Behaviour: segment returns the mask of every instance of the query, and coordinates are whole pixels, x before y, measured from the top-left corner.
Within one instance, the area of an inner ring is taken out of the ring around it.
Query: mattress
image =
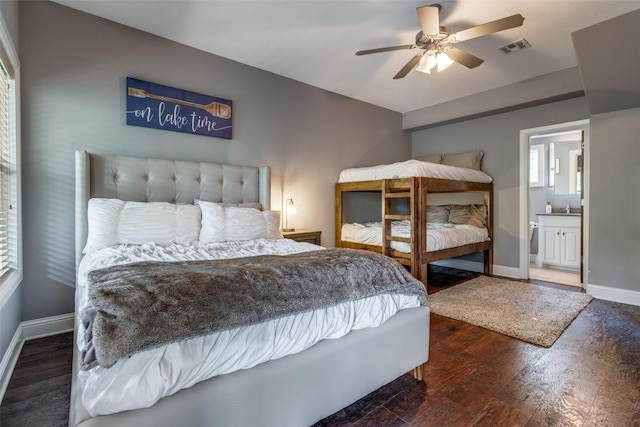
[[[391,164],[368,167],[352,168],[343,170],[339,176],[338,182],[353,182],[384,179],[406,178],[411,177],[426,177],[462,181],[485,183],[492,182],[492,178],[484,172],[477,170],[415,160],[415,159],[404,161]]]
[[[487,229],[469,225],[435,224],[427,223],[427,252],[431,252],[489,240]],[[369,222],[367,223],[348,223],[342,225],[342,240],[352,242],[378,246],[382,246],[382,222]],[[391,235],[399,237],[411,237],[410,220],[393,221]],[[410,243],[394,241],[390,241],[391,248],[404,253],[411,253]]]
[[[78,380],[83,383],[81,402],[91,416],[103,415],[151,406],[160,399],[211,377],[250,368],[264,362],[300,352],[322,340],[339,338],[354,330],[379,326],[400,310],[420,306],[416,297],[403,295],[384,295],[273,320],[261,324],[239,328],[186,340],[163,347],[144,351],[119,361],[109,369],[99,366],[78,373]],[[99,268],[142,261],[177,261],[232,258],[265,254],[285,254],[322,249],[314,244],[294,242],[288,239],[258,239],[248,241],[216,243],[196,243],[188,245],[118,245],[87,254],[80,263],[76,299],[78,316],[88,304],[86,284],[89,271]],[[77,333],[76,345],[80,351],[85,347],[85,333],[81,326]]]

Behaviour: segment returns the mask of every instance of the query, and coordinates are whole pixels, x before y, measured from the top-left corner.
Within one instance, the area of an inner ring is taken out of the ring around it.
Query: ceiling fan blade
[[[404,77],[417,65],[420,60],[422,56],[422,54],[420,54],[415,56],[392,78],[394,79],[400,79]]]
[[[476,67],[482,64],[485,61],[463,50],[451,47],[446,50],[446,55],[450,57],[454,61],[471,69]]]
[[[524,21],[524,16],[517,14],[476,26],[453,34],[449,37],[449,41],[454,43],[456,42],[460,42],[479,37],[505,30],[521,26]]]
[[[423,33],[428,37],[431,36],[435,36],[439,35],[440,29],[439,19],[440,5],[432,5],[430,6],[423,6],[416,9]]]
[[[412,49],[418,47],[414,44],[410,44],[408,45],[404,45],[388,47],[378,48],[375,49],[363,50],[356,52],[357,57],[358,56],[377,53],[391,51],[408,49]]]

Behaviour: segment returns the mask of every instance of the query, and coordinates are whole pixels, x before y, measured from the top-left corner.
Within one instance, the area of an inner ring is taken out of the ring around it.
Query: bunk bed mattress
[[[437,224],[427,223],[427,253],[475,243],[489,241],[488,229],[464,224],[460,225],[448,224]],[[368,222],[366,223],[348,223],[342,225],[342,240],[352,242],[378,246],[382,246],[382,222]],[[399,237],[410,237],[410,221],[393,221],[391,235]],[[391,248],[404,253],[410,253],[410,243],[390,241]]]
[[[82,385],[82,404],[91,416],[104,415],[132,409],[149,407],[162,398],[212,377],[252,367],[264,362],[300,352],[325,339],[339,338],[352,331],[381,325],[399,311],[421,305],[416,297],[404,295],[382,295],[362,300],[273,320],[260,324],[224,331],[182,341],[158,348],[137,353],[109,368],[98,366],[78,373]],[[88,273],[94,269],[143,261],[186,261],[212,259],[224,259],[267,254],[287,254],[322,249],[318,246],[284,239],[258,239],[250,241],[181,245],[177,244],[167,245],[123,245],[107,248],[86,255],[81,262],[78,276],[77,313],[82,313],[88,304],[87,291]],[[80,350],[86,348],[85,330],[81,327],[77,331],[76,344]]]
[[[352,168],[343,170],[339,176],[338,182],[354,182],[385,179],[407,178],[412,177],[424,177],[483,183],[488,183],[492,182],[492,178],[487,174],[479,170],[458,167],[441,164],[420,161],[412,159],[405,161],[391,164],[368,167]]]

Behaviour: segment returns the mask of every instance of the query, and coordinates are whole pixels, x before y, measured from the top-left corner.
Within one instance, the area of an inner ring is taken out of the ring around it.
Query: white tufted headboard
[[[77,269],[87,237],[87,202],[92,197],[113,198],[129,201],[185,203],[193,204],[195,199],[217,202],[232,203],[260,203],[264,210],[270,209],[270,167],[251,167],[199,162],[94,154],[79,150],[75,153],[76,183],[75,207],[76,257]]]

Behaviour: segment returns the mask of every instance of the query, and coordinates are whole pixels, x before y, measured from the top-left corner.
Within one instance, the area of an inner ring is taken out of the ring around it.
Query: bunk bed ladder
[[[383,214],[382,229],[382,254],[393,257],[402,264],[408,266],[414,274],[418,271],[419,250],[417,228],[418,220],[417,216],[419,211],[417,203],[418,199],[418,181],[414,178],[408,178],[404,179],[387,179],[383,180],[382,191],[382,210]],[[392,222],[398,220],[406,220],[410,221],[411,237],[407,237],[391,236],[391,230]],[[407,199],[409,212],[406,214],[393,213],[393,201],[399,199]],[[411,247],[411,253],[407,254],[398,252],[391,249],[390,245],[392,241],[396,241],[409,243]]]

